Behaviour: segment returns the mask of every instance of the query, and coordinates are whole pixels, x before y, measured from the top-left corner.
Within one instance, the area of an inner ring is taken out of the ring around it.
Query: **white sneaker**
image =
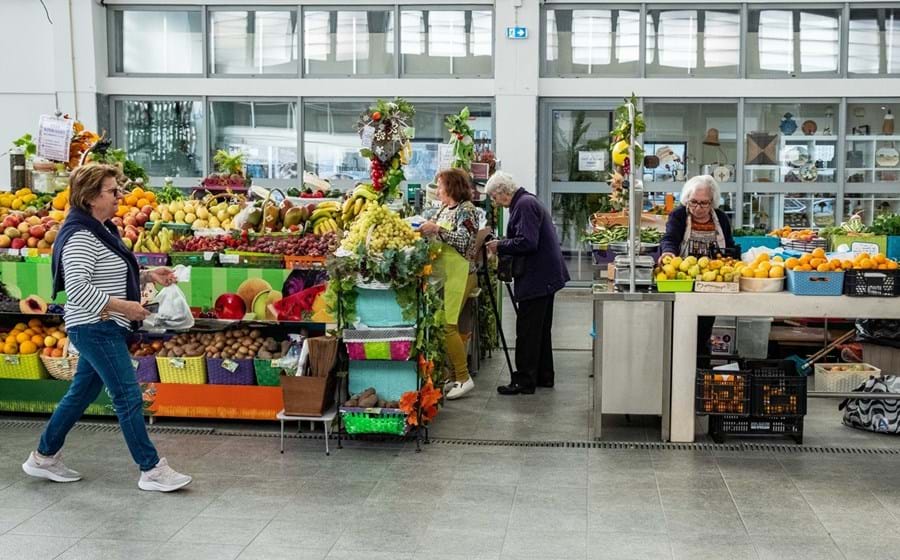
[[[162,458],[152,470],[148,471],[142,472],[139,482],[139,488],[143,490],[150,491],[170,492],[175,491],[187,485],[192,481],[192,477],[177,472],[169,466],[166,459]]]
[[[474,389],[475,385],[471,377],[463,383],[455,382],[445,396],[449,400],[453,400],[461,398]]]
[[[50,457],[46,457],[41,455],[35,451],[32,451],[27,460],[22,466],[23,471],[29,475],[35,477],[48,479],[52,481],[64,483],[79,481],[82,477],[78,472],[66,467],[62,460],[62,455],[61,451]]]

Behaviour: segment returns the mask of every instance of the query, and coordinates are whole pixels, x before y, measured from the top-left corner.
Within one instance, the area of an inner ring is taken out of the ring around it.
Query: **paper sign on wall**
[[[73,133],[74,120],[48,115],[41,115],[39,122],[39,127],[37,149],[37,156],[53,161],[68,161],[70,146]]]
[[[606,167],[606,151],[578,151],[578,171],[603,171]]]
[[[454,161],[454,155],[452,146],[449,144],[438,144],[438,171],[449,169],[451,168]]]

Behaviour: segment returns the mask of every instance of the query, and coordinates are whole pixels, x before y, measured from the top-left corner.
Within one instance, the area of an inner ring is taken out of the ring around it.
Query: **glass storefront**
[[[647,14],[646,72],[648,77],[669,76],[738,77],[739,73],[741,19],[739,10],[678,9],[651,9]]]
[[[229,152],[240,151],[245,154],[246,170],[249,177],[271,179],[297,179],[297,122],[296,103],[288,101],[212,101],[210,105],[211,155],[221,148]]]
[[[589,76],[593,75],[614,76],[637,76],[639,71],[640,11],[627,9],[547,9],[544,14],[545,49],[543,74],[547,76]]]
[[[267,75],[277,74],[296,75],[298,70],[297,59],[298,54],[297,15],[295,10],[269,11],[244,11],[217,10],[209,12],[210,57],[210,72],[214,74]]]
[[[394,11],[388,7],[378,9],[303,9],[304,76],[393,76],[395,71],[394,42]]]
[[[791,9],[751,7],[748,13],[747,58],[748,76],[792,77],[801,75],[826,77],[830,75],[838,75],[840,68],[841,9],[837,8],[831,9]]]
[[[492,10],[412,9],[403,8],[400,13],[401,33],[400,42],[401,64],[401,75],[417,76],[490,77],[493,73],[493,14]]]
[[[848,72],[852,75],[863,75],[896,74],[900,73],[900,8],[876,8],[852,7],[850,11],[848,38]]]
[[[131,159],[143,167],[150,176],[199,177],[204,174],[203,103],[198,100],[148,100],[118,99],[113,102],[115,129],[115,145],[125,150]]]
[[[111,72],[131,74],[202,74],[204,41],[203,28],[203,13],[198,9],[164,9],[143,10],[111,10],[112,21],[110,43]]]

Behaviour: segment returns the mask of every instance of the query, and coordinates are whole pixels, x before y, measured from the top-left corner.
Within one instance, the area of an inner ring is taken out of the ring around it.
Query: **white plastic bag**
[[[176,283],[172,285],[162,288],[157,295],[154,302],[159,304],[158,311],[147,317],[144,321],[144,327],[150,329],[164,329],[181,330],[193,328],[195,322],[189,305],[183,293]]]

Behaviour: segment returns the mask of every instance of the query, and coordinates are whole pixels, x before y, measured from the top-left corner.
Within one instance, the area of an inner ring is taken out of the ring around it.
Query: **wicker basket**
[[[72,380],[76,371],[78,360],[78,354],[73,356],[59,357],[54,357],[40,356],[40,359],[47,371],[52,377],[59,380],[68,381]]]
[[[280,386],[280,379],[283,368],[272,367],[272,360],[262,359],[253,359],[253,363],[257,385],[264,386]]]
[[[212,385],[255,385],[255,378],[253,360],[249,359],[233,359],[207,358],[206,360],[208,383]]]
[[[156,356],[142,356],[138,357],[132,356],[132,364],[135,370],[135,377],[139,383],[156,383],[160,382],[159,373]]]
[[[196,357],[167,358],[159,357],[156,358],[161,382],[166,383],[195,384],[206,384],[206,358],[202,356]]]
[[[363,329],[345,329],[343,335],[349,356],[351,360],[384,360],[405,361],[411,358],[413,345],[416,339],[416,329],[412,327],[397,327],[395,328]]]
[[[18,355],[8,354],[0,354],[0,378],[13,379],[28,379],[32,380],[49,378],[49,374],[43,365],[37,353]]]
[[[837,371],[833,368],[841,367],[845,367],[852,364],[828,363],[820,363],[814,365],[815,381],[816,391],[829,392],[852,392],[856,390],[871,377],[879,377],[881,374],[881,369],[867,364],[860,364],[865,368],[860,371]]]
[[[402,436],[406,434],[408,430],[406,419],[406,414],[398,409],[365,409],[353,407],[341,407],[342,420],[347,434],[385,434]]]

